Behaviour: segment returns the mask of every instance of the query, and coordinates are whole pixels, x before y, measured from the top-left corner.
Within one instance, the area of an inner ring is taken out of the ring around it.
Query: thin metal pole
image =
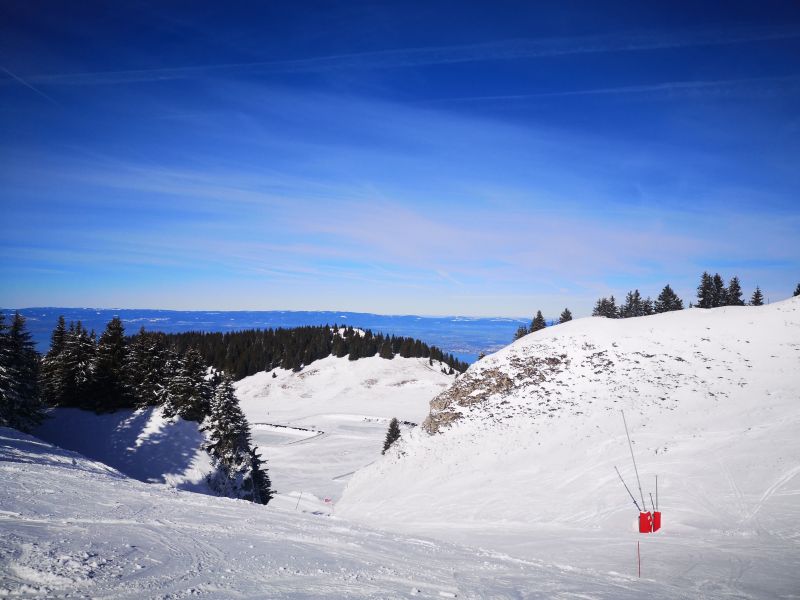
[[[614,468],[618,475],[626,490],[629,494],[634,504],[639,512],[642,512],[637,502],[627,486],[624,481],[616,466]]]
[[[622,416],[629,444],[630,451],[636,475],[638,487],[639,489],[642,502],[642,506],[646,506],[645,503],[641,486],[637,468],[632,448],[632,445],[623,411],[621,411]]]
[[[638,572],[638,576],[640,579],[641,575],[641,570],[640,549],[640,543],[641,542],[637,541],[637,554]]]
[[[302,497],[303,492],[301,492],[298,498],[295,509],[296,511],[298,507],[301,499]]]
[[[651,505],[653,508],[654,513],[657,509],[656,508],[656,506],[653,500],[653,496],[652,493],[649,493],[649,494],[651,501]]]
[[[656,473],[655,478],[655,482],[656,502],[656,510],[658,510],[659,503],[658,500],[658,477]]]

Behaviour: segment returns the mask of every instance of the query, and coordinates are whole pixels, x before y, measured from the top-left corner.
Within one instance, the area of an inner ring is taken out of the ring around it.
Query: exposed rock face
[[[634,331],[638,325],[603,319],[593,319],[586,322],[592,326],[564,325],[531,334],[500,351],[475,363],[448,388],[431,401],[429,417],[423,423],[424,431],[434,434],[464,418],[473,418],[488,423],[517,418],[537,420],[559,418],[569,414],[584,415],[591,405],[599,403],[612,410],[621,398],[634,398],[642,406],[657,406],[669,410],[675,410],[674,390],[684,387],[720,401],[730,395],[711,366],[722,367],[735,385],[746,386],[740,365],[751,368],[751,362],[741,360],[737,346],[715,348],[703,334],[694,345],[681,340],[681,330],[663,330],[655,337],[650,330],[646,335]],[[659,317],[649,317],[643,323],[659,324]],[[699,312],[694,318],[703,318]]]
[[[437,433],[444,427],[461,418],[465,410],[478,405],[497,404],[502,405],[505,397],[515,395],[520,388],[535,387],[544,382],[551,381],[569,365],[569,358],[563,353],[549,356],[525,355],[515,355],[501,368],[495,364],[491,357],[475,365],[462,375],[447,389],[431,401],[431,410],[422,427],[429,433]]]

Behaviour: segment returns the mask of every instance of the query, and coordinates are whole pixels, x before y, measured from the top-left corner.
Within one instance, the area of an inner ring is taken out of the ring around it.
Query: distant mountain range
[[[116,309],[36,307],[18,309],[25,318],[38,348],[42,353],[48,349],[50,335],[60,314],[68,321],[81,320],[88,330],[102,331],[111,317],[120,316],[128,333],[132,334],[143,326],[148,330],[170,333],[189,331],[221,332],[257,328],[287,328],[308,325],[343,324],[384,333],[413,337],[436,346],[466,362],[474,362],[481,352],[494,352],[511,342],[520,324],[528,324],[530,320],[522,318],[426,317],[411,315],[383,315],[367,313],[324,311],[183,311],[143,309]],[[14,309],[0,309],[8,314]]]

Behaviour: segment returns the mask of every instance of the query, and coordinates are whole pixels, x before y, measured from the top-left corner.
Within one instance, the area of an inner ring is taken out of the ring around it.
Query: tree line
[[[593,308],[592,315],[616,319],[645,316],[684,309],[684,302],[674,291],[668,283],[654,301],[649,297],[643,298],[638,289],[627,292],[623,303],[618,305],[614,296],[598,298]],[[714,308],[724,306],[761,306],[764,302],[764,295],[757,285],[748,302],[744,300],[740,280],[734,275],[727,284],[719,273],[712,275],[704,271],[697,289],[697,297],[695,303],[690,303],[688,307],[705,308]],[[516,331],[514,339],[518,339],[528,334],[544,329],[548,324],[539,309],[532,320],[530,326],[521,325]],[[558,320],[548,325],[560,324],[572,320],[572,314],[567,307],[561,314]],[[800,282],[794,290],[793,296],[800,296]]]
[[[397,356],[405,358],[428,358],[431,365],[435,361],[442,363],[444,372],[451,374],[465,371],[469,365],[438,348],[411,337],[391,336],[355,329],[351,326],[345,327],[323,325],[261,330],[257,329],[222,333],[191,332],[164,334],[164,340],[172,348],[179,352],[189,348],[195,348],[206,362],[218,370],[230,373],[236,380],[260,372],[280,368],[298,371],[318,360],[332,355],[351,360],[376,356],[390,360]]]

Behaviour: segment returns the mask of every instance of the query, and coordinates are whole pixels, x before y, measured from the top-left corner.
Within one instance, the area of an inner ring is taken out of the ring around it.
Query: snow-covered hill
[[[336,514],[382,527],[474,543],[531,558],[548,559],[607,572],[635,569],[635,541],[642,542],[643,576],[676,583],[690,595],[792,596],[800,593],[800,576],[794,566],[800,561],[800,297],[763,307],[730,307],[711,310],[696,309],[626,320],[582,319],[532,334],[474,365],[432,403],[426,429],[413,432],[391,453],[351,478]],[[648,507],[656,473],[664,525],[657,534],[641,535],[635,532],[636,510],[613,469],[616,464],[639,499],[620,411],[625,409]]]
[[[378,532],[333,518],[285,511],[244,501],[181,492],[167,486],[137,482],[104,465],[7,428],[0,430],[0,597],[55,598],[333,598],[477,598],[578,597],[589,591],[594,598],[676,597],[675,587],[638,581],[629,576],[605,576],[431,540]]]
[[[300,506],[310,510],[330,511],[353,472],[377,459],[380,455],[389,422],[392,417],[412,423],[421,423],[428,413],[430,400],[450,384],[455,377],[442,373],[442,366],[437,360],[431,366],[427,359],[394,357],[391,361],[376,357],[352,361],[331,356],[313,363],[299,372],[280,369],[247,377],[236,384],[237,396],[252,428],[253,442],[267,460],[273,485],[281,494],[299,498],[303,494]]]

